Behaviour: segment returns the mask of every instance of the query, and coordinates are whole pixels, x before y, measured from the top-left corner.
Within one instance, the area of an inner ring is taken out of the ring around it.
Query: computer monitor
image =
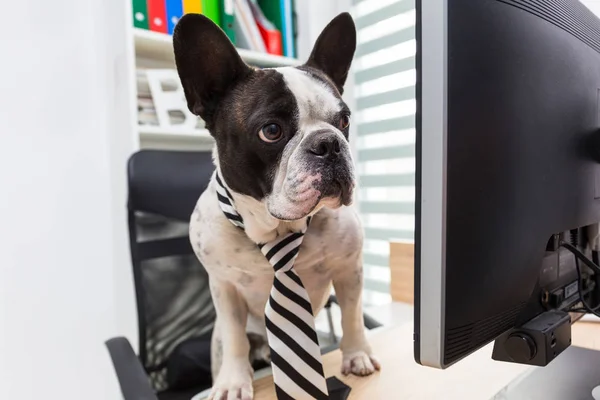
[[[600,212],[600,165],[595,151],[600,121],[600,21],[577,0],[417,0],[417,143],[415,254],[415,360],[423,365],[444,369],[497,338],[494,359],[544,365],[570,345],[570,311],[584,295],[589,306],[598,287],[591,270],[560,244],[571,243],[589,258],[591,246],[598,250],[596,242]],[[535,336],[535,329],[541,330],[541,339]]]

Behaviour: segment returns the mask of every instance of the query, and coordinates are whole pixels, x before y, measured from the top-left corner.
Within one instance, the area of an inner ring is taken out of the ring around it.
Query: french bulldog
[[[198,201],[190,222],[190,240],[197,256],[208,272],[211,292],[217,315],[212,341],[212,362],[213,386],[209,399],[251,400],[253,395],[251,356],[269,360],[264,314],[265,307],[273,282],[274,270],[257,246],[289,233],[303,231],[311,219],[294,266],[308,293],[315,315],[324,307],[333,286],[341,309],[343,334],[340,345],[343,355],[342,374],[370,375],[380,367],[365,336],[361,299],[363,278],[362,269],[363,234],[358,215],[351,206],[355,187],[355,172],[349,144],[350,110],[341,97],[356,47],[356,28],[350,15],[342,12],[327,25],[318,38],[307,62],[301,66],[258,69],[246,65],[223,31],[207,18],[197,14],[186,14],[177,24],[173,37],[176,65],[190,111],[203,119],[215,141],[214,160],[216,171],[231,194],[237,211],[244,220],[245,230],[239,229],[230,222],[218,205],[216,175]]]

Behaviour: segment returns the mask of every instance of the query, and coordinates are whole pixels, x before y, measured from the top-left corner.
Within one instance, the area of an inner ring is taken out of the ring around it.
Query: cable
[[[592,260],[595,264],[600,265],[600,252],[596,250],[592,250]],[[598,306],[594,308],[594,311],[600,310],[600,303]],[[597,285],[599,283],[600,283],[600,274],[596,280]]]
[[[579,260],[576,256],[576,266],[578,277],[579,282],[578,285],[578,290],[581,302],[583,303],[585,310],[589,313],[593,314],[598,317],[600,317],[600,312],[598,312],[600,305],[596,306],[597,307],[592,307],[587,303],[581,289],[582,283],[581,273],[580,269]]]
[[[585,308],[581,307],[577,308],[573,308],[568,311],[579,312],[587,312],[589,311]],[[600,304],[598,304],[598,305],[590,309],[593,311],[597,311],[600,310]]]
[[[594,315],[600,317],[600,312],[598,312],[600,305],[598,305],[595,307],[591,307],[587,302],[582,292],[582,276],[579,262],[580,260],[583,262],[593,270],[600,274],[600,267],[588,258],[578,248],[567,242],[561,241],[560,245],[573,253],[575,257],[575,264],[578,277],[578,285],[577,285],[579,297],[584,306],[585,311]]]
[[[591,269],[595,271],[595,273],[600,274],[600,266],[599,266],[591,260],[583,253],[576,247],[569,243],[562,241],[561,242],[561,246],[572,252],[572,253],[577,257],[575,258],[580,260]]]

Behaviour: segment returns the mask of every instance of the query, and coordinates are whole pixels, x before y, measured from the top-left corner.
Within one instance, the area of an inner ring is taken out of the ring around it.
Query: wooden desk
[[[338,350],[324,356],[324,367],[326,376],[336,376],[352,388],[350,399],[387,399],[396,398],[406,400],[417,400],[442,399],[446,400],[481,399],[489,399],[521,374],[533,367],[508,363],[496,362],[491,359],[492,343],[449,369],[443,371],[420,366],[413,361],[413,328],[411,322],[398,327],[382,329],[371,333],[371,342],[374,351],[382,363],[382,371],[369,377],[344,376],[340,374],[341,354]],[[600,349],[600,323],[580,323],[573,325],[573,344],[577,346]],[[255,381],[255,400],[275,400],[272,377],[268,376]]]

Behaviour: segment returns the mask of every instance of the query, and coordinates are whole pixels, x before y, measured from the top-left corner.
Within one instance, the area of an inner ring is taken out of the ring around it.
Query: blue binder
[[[183,4],[182,0],[166,0],[166,11],[168,32],[171,36],[178,21],[183,14]]]
[[[292,0],[281,0],[280,5],[282,11],[283,17],[283,29],[282,36],[283,42],[284,56],[293,58],[296,57],[294,45],[294,34],[293,7]]]

